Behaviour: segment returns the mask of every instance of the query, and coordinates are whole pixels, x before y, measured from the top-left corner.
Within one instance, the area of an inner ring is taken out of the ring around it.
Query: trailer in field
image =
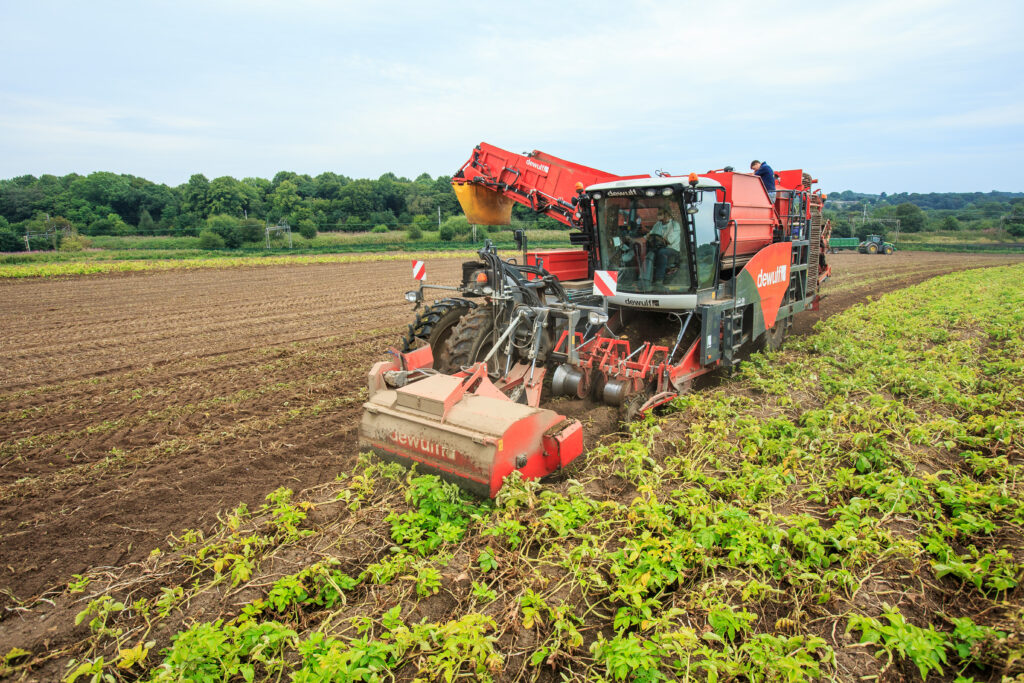
[[[849,249],[854,250],[858,249],[860,242],[856,237],[830,237],[828,244],[828,249],[829,253],[834,253],[838,250]]]

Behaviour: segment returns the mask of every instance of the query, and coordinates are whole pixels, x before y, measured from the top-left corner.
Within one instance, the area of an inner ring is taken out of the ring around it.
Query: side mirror
[[[516,229],[513,233],[513,238],[517,249],[521,250],[523,249],[524,231],[521,229]]]
[[[719,230],[723,230],[727,228],[731,217],[731,204],[726,202],[714,203],[714,219],[715,227]]]

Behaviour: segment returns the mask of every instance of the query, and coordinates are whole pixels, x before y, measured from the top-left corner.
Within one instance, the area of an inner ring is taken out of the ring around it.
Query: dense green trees
[[[188,181],[174,188],[131,175],[102,172],[65,175],[22,176],[0,181],[0,231],[13,236],[3,238],[4,248],[18,248],[26,231],[43,231],[65,219],[82,235],[174,235],[197,236],[206,229],[229,246],[262,240],[264,223],[286,221],[300,234],[311,235],[326,231],[366,231],[377,225],[405,229],[412,236],[435,230],[443,223],[442,240],[462,237],[470,230],[452,191],[449,177],[421,174],[413,180],[386,173],[377,179],[354,179],[328,171],[315,176],[282,170],[271,179],[222,176],[210,180],[203,174],[193,174]],[[845,191],[830,193],[826,207],[833,219],[836,236],[865,231],[864,220],[900,218],[902,231],[1000,229],[1024,233],[1024,193],[864,194]],[[527,228],[560,229],[560,223],[517,205],[513,207],[513,219]],[[892,225],[878,222],[874,227]]]
[[[912,203],[904,202],[898,205],[895,210],[895,215],[900,221],[901,230],[908,232],[919,232],[925,227],[925,217],[923,212],[920,207]]]
[[[1022,197],[1022,193],[993,191],[988,193],[976,192],[950,193],[902,193],[888,194],[884,192],[877,195],[848,191],[828,192],[830,203],[840,202],[845,203],[862,202],[871,206],[877,204],[887,204],[895,206],[905,202],[909,202],[925,210],[958,210],[981,204],[992,203],[999,204],[1009,202]]]
[[[22,251],[25,247],[24,240],[16,235],[8,229],[4,227],[0,227],[0,252]]]
[[[833,220],[833,235],[837,237],[860,235],[878,231],[892,236],[895,231],[894,219],[899,219],[901,232],[926,232],[943,231],[986,232],[990,237],[1006,239],[1006,235],[1024,237],[1024,224],[1019,228],[1014,227],[1015,212],[1020,212],[1020,222],[1024,223],[1024,193],[995,192],[985,193],[935,193],[923,195],[905,193],[872,195],[845,191],[829,193],[825,213]],[[1018,229],[1021,235],[1014,235],[1014,229]]]
[[[1024,238],[1024,200],[1016,200],[1013,205],[1010,215],[1005,218],[1005,227],[1008,232],[1015,237]]]
[[[83,235],[151,234],[198,235],[207,228],[229,246],[238,241],[238,230],[245,234],[242,242],[261,238],[263,223],[285,221],[304,234],[336,230],[364,231],[375,225],[411,228],[413,222],[421,233],[437,226],[439,220],[461,213],[450,186],[450,178],[422,174],[412,181],[388,172],[376,180],[351,178],[328,171],[316,176],[281,171],[271,180],[249,177],[238,180],[227,175],[209,180],[204,174],[194,174],[181,186],[168,187],[132,175],[98,172],[83,176],[72,174],[61,177],[45,175],[38,178],[28,175],[0,181],[0,218],[6,222],[0,228],[18,238],[30,227],[27,222],[60,216],[67,219]],[[260,227],[241,230],[242,222],[248,219],[257,221]],[[229,228],[224,216],[237,221]]]

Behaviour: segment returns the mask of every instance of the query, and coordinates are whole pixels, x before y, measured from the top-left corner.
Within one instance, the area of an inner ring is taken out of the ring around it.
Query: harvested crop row
[[[268,266],[326,264],[377,263],[384,261],[404,261],[428,258],[438,259],[472,257],[476,253],[472,251],[442,251],[438,252],[412,252],[336,254],[288,256],[251,256],[204,258],[158,259],[106,261],[88,260],[50,263],[44,262],[22,264],[0,265],[0,278],[41,278],[153,271],[263,267]]]

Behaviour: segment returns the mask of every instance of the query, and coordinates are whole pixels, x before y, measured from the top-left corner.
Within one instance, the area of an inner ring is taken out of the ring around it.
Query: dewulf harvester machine
[[[515,231],[521,254],[504,260],[487,241],[475,261],[463,263],[460,287],[421,284],[405,296],[419,311],[428,289],[443,293],[416,316],[402,345],[369,372],[369,391],[360,428],[360,446],[387,458],[438,474],[484,496],[495,496],[505,476],[518,469],[525,478],[538,478],[562,468],[584,451],[581,423],[540,406],[543,397],[565,395],[619,406],[628,420],[687,391],[694,377],[735,364],[754,348],[778,349],[798,312],[817,308],[819,287],[830,273],[822,247],[822,196],[802,170],[778,171],[776,200],[771,203],[759,177],[726,169],[685,176],[617,176],[535,151],[521,156],[481,142],[452,179],[454,190],[471,224],[509,225],[513,204],[519,203],[575,229],[570,236],[575,249],[530,251],[523,233]]]

